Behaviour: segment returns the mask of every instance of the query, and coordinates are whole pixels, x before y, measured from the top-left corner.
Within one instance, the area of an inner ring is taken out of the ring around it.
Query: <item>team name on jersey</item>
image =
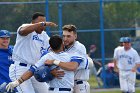
[[[120,59],[124,58],[127,59],[128,64],[132,64],[132,60],[133,61],[131,56],[125,55],[120,55],[119,57]]]
[[[39,38],[38,35],[33,35],[33,40],[36,40],[40,42],[44,45],[44,41]]]

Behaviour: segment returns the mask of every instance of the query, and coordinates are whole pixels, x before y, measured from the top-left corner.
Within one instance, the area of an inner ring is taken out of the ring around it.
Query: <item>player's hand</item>
[[[45,22],[45,26],[48,26],[57,27],[58,25],[52,22]]]
[[[56,68],[52,70],[51,73],[52,75],[53,73],[53,76],[59,79],[63,79],[61,78],[64,77],[64,73],[65,75],[64,71],[60,71],[60,70]]]
[[[12,82],[9,83],[6,87],[7,92],[13,92],[14,88],[18,86],[20,84],[17,79],[16,81]]]
[[[119,73],[119,69],[118,68],[114,68],[114,71],[118,73]]]
[[[54,60],[46,60],[45,63],[45,65],[52,65],[54,62]]]
[[[131,69],[132,72],[136,72],[136,67],[135,67]]]

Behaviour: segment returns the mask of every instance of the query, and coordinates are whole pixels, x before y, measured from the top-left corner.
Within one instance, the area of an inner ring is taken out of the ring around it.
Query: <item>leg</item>
[[[83,84],[75,84],[74,87],[74,93],[90,93],[90,86],[88,82],[87,81],[83,81]]]
[[[38,82],[33,76],[31,79],[35,92],[36,93],[48,93],[48,91],[49,85],[45,82]]]
[[[119,71],[119,78],[121,91],[125,92],[124,93],[128,91],[128,86],[126,78],[127,73],[124,71]]]
[[[16,79],[20,78],[20,76],[29,68],[18,66],[14,66],[16,65],[12,64],[9,69],[10,70],[9,73],[10,79],[13,81],[18,80]],[[28,92],[32,93],[36,93],[35,92],[30,79],[24,82],[19,86],[17,87],[18,93],[30,93]]]
[[[135,86],[136,74],[135,72],[131,72],[130,70],[129,74],[128,79],[127,83],[128,81],[128,92],[131,93],[135,92]]]

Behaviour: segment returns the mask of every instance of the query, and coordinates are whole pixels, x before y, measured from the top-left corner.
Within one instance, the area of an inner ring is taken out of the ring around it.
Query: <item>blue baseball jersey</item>
[[[9,68],[12,63],[13,63],[12,58],[12,47],[7,48],[9,49],[0,49],[0,84],[4,83],[2,82],[7,82],[7,83],[11,82],[10,78],[9,77]]]

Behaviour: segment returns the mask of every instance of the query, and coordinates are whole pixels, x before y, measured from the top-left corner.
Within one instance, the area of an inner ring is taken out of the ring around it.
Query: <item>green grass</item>
[[[98,85],[97,81],[95,77],[96,76],[91,75],[93,76],[90,76],[90,78],[88,82],[89,82],[91,88],[99,88]],[[102,83],[101,81],[101,85],[104,85]]]
[[[115,89],[110,89],[112,88],[106,89],[99,89],[97,81],[93,75],[91,76],[90,77],[89,81],[88,81],[91,87],[91,93],[121,93],[120,89],[119,88]],[[138,88],[140,87],[136,88],[136,92],[134,93],[140,93],[140,88]],[[136,80],[136,84],[140,84],[140,80]],[[102,83],[102,85],[103,85],[103,84]]]
[[[93,93],[123,93],[119,90],[114,90],[116,91],[110,90],[112,91],[106,91],[94,92],[90,92]],[[140,93],[140,88],[139,90],[137,89],[135,93]]]

